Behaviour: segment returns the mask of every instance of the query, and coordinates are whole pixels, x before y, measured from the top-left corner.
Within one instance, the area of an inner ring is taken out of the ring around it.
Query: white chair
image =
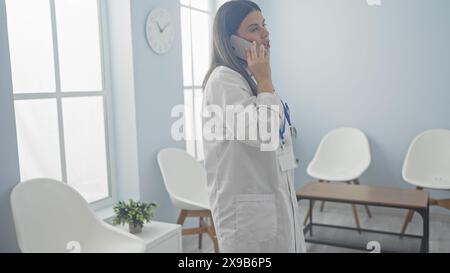
[[[202,234],[207,233],[211,238],[213,242],[215,251],[218,252],[218,243],[209,204],[209,197],[207,189],[207,181],[206,172],[203,165],[197,161],[185,151],[173,148],[160,150],[157,157],[163,179],[173,205],[181,210],[179,216],[177,223],[183,225],[187,217],[199,217],[199,228],[184,228],[181,234],[186,235],[199,234],[199,248],[202,248]],[[205,217],[209,223],[205,222],[204,219]]]
[[[403,179],[407,182],[415,186],[419,190],[427,189],[442,190],[450,190],[450,130],[443,130],[437,129],[423,132],[412,141],[404,161],[402,172]],[[450,199],[442,200],[437,200],[430,197],[429,204],[450,209]],[[414,210],[409,210],[402,227],[401,234],[405,232],[409,223],[413,219]]]
[[[339,128],[331,131],[322,139],[316,152],[314,157],[307,168],[307,173],[311,176],[315,178],[320,182],[342,182],[359,185],[359,177],[366,171],[370,164],[371,158],[369,144],[366,135],[358,129],[352,128]],[[360,225],[356,205],[352,204],[355,221],[358,229],[360,229]],[[369,217],[372,217],[368,206],[364,206]],[[308,213],[303,224],[306,224],[309,217]],[[321,211],[323,211],[324,205],[322,201]]]
[[[50,179],[35,179],[18,184],[13,190],[10,197],[13,217],[19,247],[22,252],[99,252],[142,252],[146,249],[143,241],[133,235],[113,227],[99,219],[90,208],[88,204],[76,190],[64,183]]]

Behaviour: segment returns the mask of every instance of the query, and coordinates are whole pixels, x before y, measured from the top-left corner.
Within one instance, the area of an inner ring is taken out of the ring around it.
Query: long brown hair
[[[254,95],[256,95],[257,86],[246,70],[246,61],[240,59],[235,56],[232,50],[230,39],[232,34],[236,35],[239,27],[242,22],[251,12],[256,11],[262,12],[257,4],[248,0],[234,0],[224,3],[218,10],[214,20],[213,31],[212,61],[209,71],[207,72],[203,82],[203,89],[205,89],[208,79],[216,67],[221,66],[225,66],[241,74],[248,83]]]

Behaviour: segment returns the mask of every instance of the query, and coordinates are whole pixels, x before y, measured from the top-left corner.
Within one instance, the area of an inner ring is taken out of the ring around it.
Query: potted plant
[[[149,222],[154,218],[154,214],[152,209],[159,206],[155,203],[137,202],[131,199],[130,198],[128,202],[120,201],[114,207],[115,218],[113,220],[113,225],[128,224],[130,233],[136,234],[141,232],[143,227],[145,223]]]

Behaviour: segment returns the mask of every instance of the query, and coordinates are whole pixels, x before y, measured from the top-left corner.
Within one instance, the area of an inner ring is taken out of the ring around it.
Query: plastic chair
[[[219,252],[217,239],[209,204],[209,195],[207,189],[207,180],[206,173],[204,166],[183,150],[172,148],[168,148],[160,151],[157,157],[163,179],[173,205],[181,210],[179,216],[177,223],[183,225],[187,217],[199,217],[199,228],[183,228],[182,234],[185,235],[199,234],[199,248],[202,248],[202,234],[207,233],[211,238],[213,242],[215,251]],[[204,222],[204,218],[209,219],[209,223]]]
[[[35,179],[20,183],[13,190],[11,194],[11,201],[12,213],[19,247],[22,252],[74,252],[127,252],[145,252],[145,243],[137,237],[114,227],[100,220],[91,209],[86,201],[76,190],[64,183],[50,179]],[[70,249],[73,247],[80,249]]]
[[[359,177],[366,171],[370,164],[371,160],[370,149],[366,135],[361,130],[353,128],[339,128],[331,131],[322,139],[319,145],[314,157],[307,168],[307,173],[311,176],[315,178],[320,182],[342,182],[359,185]],[[360,225],[356,205],[352,204],[355,221],[358,229],[360,229]],[[368,206],[364,206],[369,217],[372,217]],[[308,213],[303,223],[306,224],[309,217]],[[321,211],[323,210],[325,202],[322,202]]]
[[[450,130],[445,130],[437,129],[423,132],[412,141],[404,161],[402,172],[403,179],[407,182],[415,186],[419,190],[427,189],[442,190],[450,190]],[[430,205],[438,206],[450,209],[450,199],[438,200],[430,198],[429,203]],[[402,227],[401,234],[404,234],[413,217],[414,211],[409,209]]]

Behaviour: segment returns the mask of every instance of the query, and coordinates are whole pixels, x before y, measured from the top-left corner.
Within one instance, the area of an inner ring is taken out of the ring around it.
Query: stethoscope
[[[286,122],[288,123],[290,130],[291,136],[294,138],[298,137],[297,136],[297,131],[295,127],[293,127],[291,121],[290,116],[290,112],[289,107],[286,103],[281,100],[281,105],[282,103],[285,118],[283,121],[282,126],[280,126],[279,131],[280,139],[283,146],[285,143],[285,136],[284,136],[286,129]]]

